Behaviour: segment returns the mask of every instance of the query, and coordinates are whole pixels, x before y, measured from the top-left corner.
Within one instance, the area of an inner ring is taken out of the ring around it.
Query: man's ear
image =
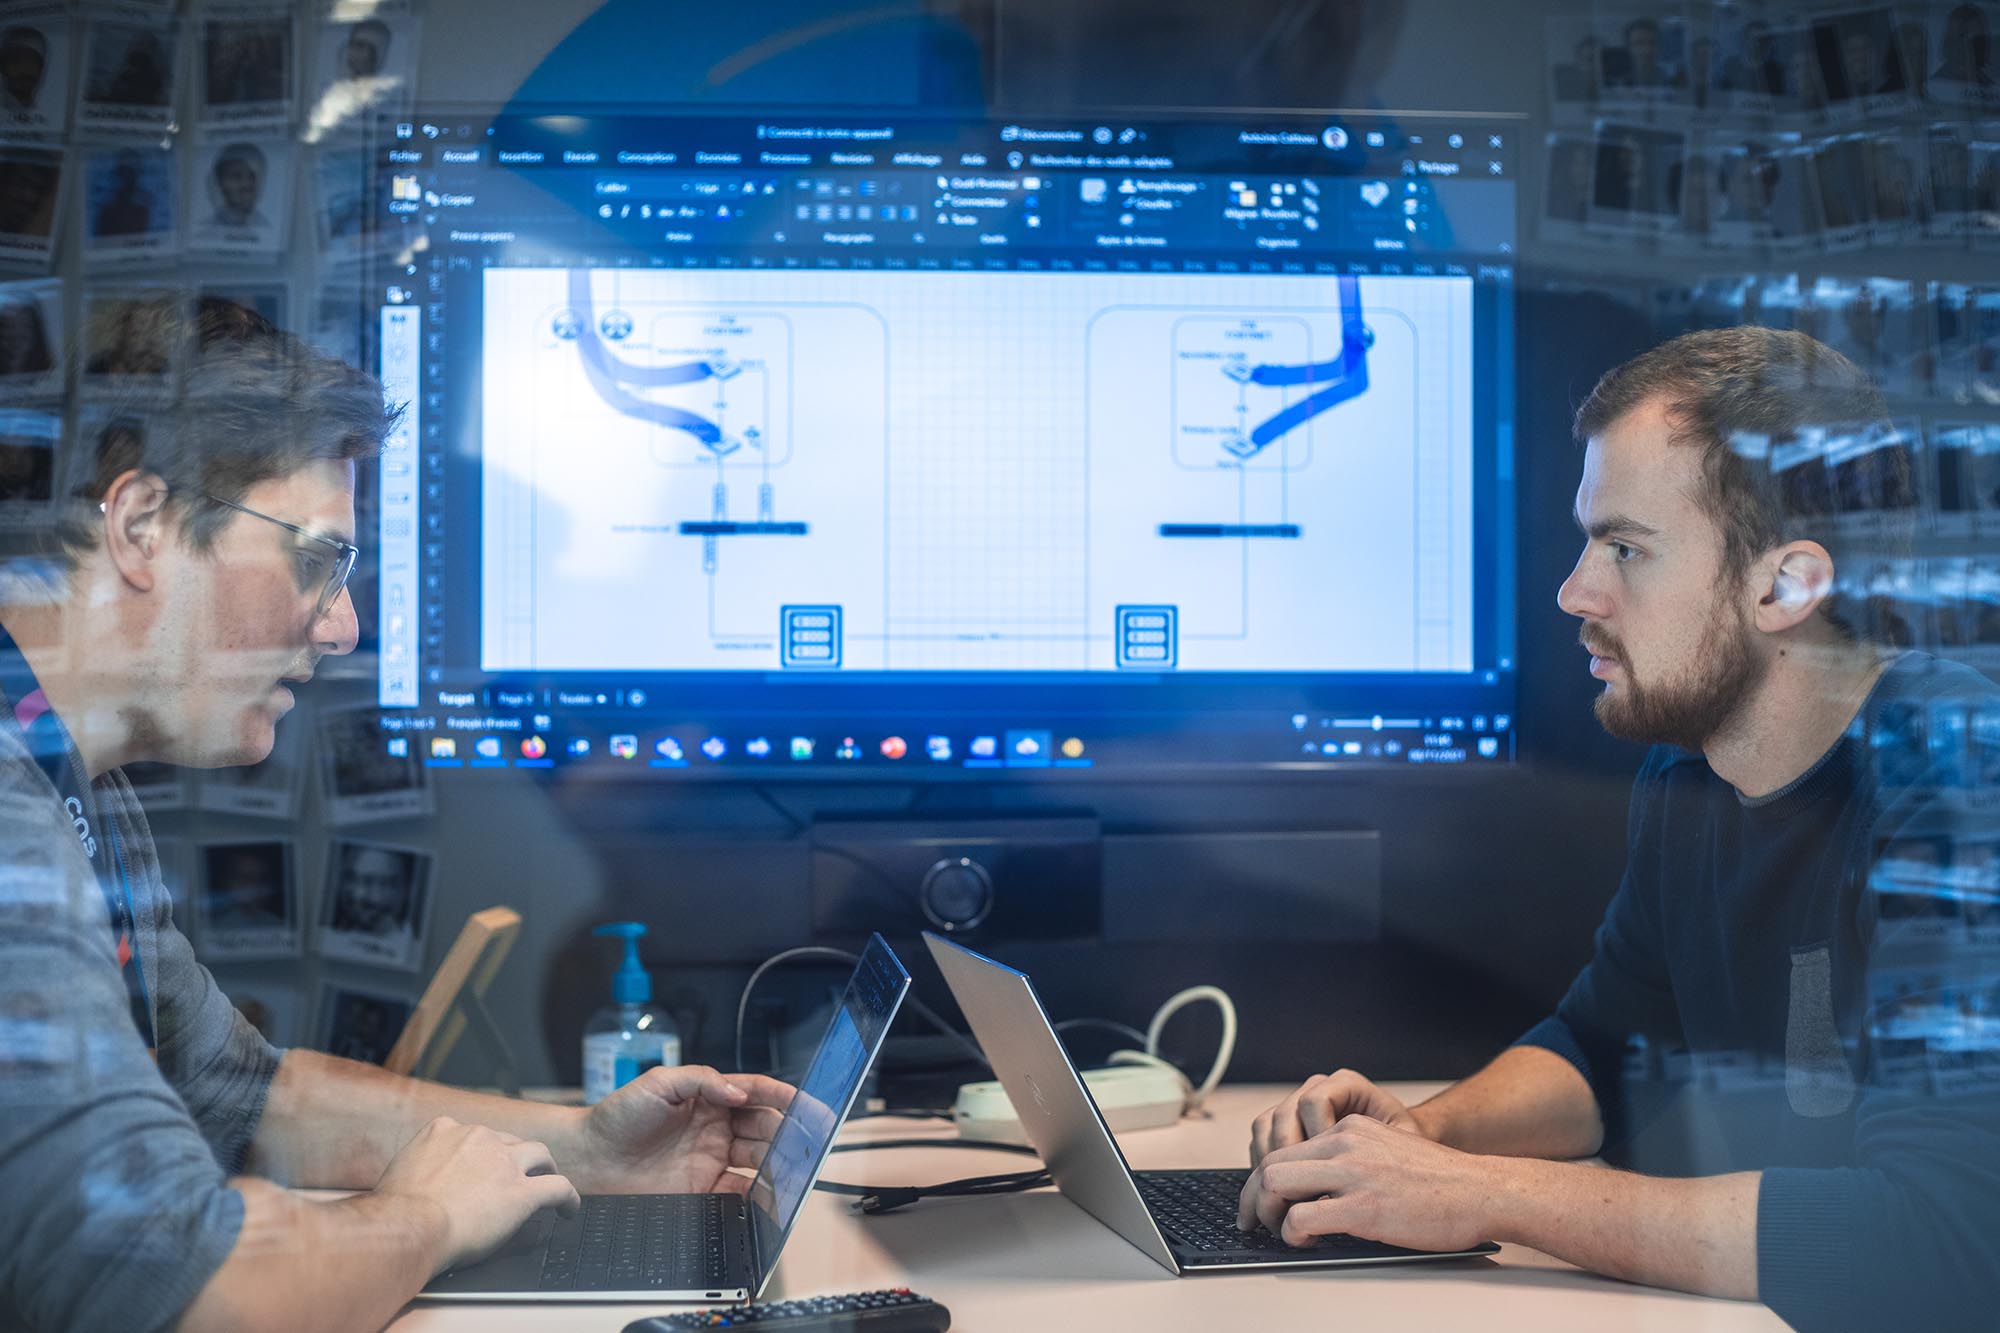
[[[1765,580],[1754,613],[1758,630],[1771,634],[1791,629],[1813,616],[1833,590],[1834,562],[1825,548],[1814,541],[1795,541],[1775,550],[1759,563]]]
[[[165,509],[169,491],[164,479],[155,474],[133,470],[119,475],[107,489],[101,506],[105,521],[105,547],[110,563],[128,585],[138,591],[151,592],[155,584],[157,565],[167,535]]]

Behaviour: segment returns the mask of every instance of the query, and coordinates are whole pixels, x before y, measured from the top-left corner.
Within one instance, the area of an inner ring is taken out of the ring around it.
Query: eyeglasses
[[[327,565],[312,619],[315,623],[327,613],[346,585],[360,553],[358,547],[340,540],[312,532],[300,526],[207,493],[201,493],[205,499],[286,529],[332,551],[330,566],[327,557],[305,550],[298,551],[298,576],[302,592],[309,589],[320,574],[321,565]]]

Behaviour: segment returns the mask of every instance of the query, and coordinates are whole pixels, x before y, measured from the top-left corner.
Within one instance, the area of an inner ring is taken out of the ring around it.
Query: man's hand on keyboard
[[[471,1261],[486,1254],[508,1238],[538,1209],[554,1206],[568,1212],[579,1207],[578,1193],[556,1169],[548,1147],[482,1126],[439,1117],[428,1122],[390,1161],[374,1191],[377,1196],[412,1199],[427,1205],[444,1226],[440,1244],[441,1268]]]
[[[1336,1125],[1344,1116],[1361,1115],[1400,1128],[1422,1133],[1415,1117],[1404,1103],[1353,1070],[1343,1070],[1309,1079],[1282,1101],[1260,1114],[1253,1123],[1250,1150],[1250,1165],[1254,1168],[1271,1152],[1299,1144]]]
[[[746,1192],[750,1179],[729,1169],[758,1167],[795,1090],[788,1084],[757,1074],[724,1075],[702,1065],[651,1069],[592,1107],[584,1122],[574,1159],[559,1163],[585,1193],[661,1193]]]
[[[1264,1157],[1245,1183],[1238,1210],[1238,1227],[1248,1231],[1260,1222],[1291,1245],[1307,1244],[1316,1236],[1341,1233],[1418,1250],[1457,1250],[1477,1245],[1492,1228],[1488,1214],[1502,1160],[1467,1154],[1360,1114],[1349,1114],[1330,1129],[1302,1143],[1275,1150]]]

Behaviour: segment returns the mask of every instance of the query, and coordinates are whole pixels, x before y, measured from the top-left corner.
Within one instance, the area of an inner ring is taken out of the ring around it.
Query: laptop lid
[[[908,990],[912,978],[878,933],[870,938],[751,1185],[749,1196],[755,1263],[755,1295],[768,1282],[803,1203],[820,1174],[838,1132],[858,1096],[865,1077]]]
[[[1161,1265],[1178,1274],[1180,1267],[1142,1199],[1120,1149],[1076,1071],[1026,975],[927,931],[925,941],[1023,1124],[1026,1138],[1041,1156],[1062,1193]]]

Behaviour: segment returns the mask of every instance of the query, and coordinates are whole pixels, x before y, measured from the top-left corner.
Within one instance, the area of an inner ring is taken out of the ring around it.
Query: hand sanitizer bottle
[[[615,974],[612,989],[614,1003],[598,1011],[586,1026],[583,1039],[583,1078],[585,1103],[594,1104],[654,1066],[681,1063],[681,1039],[669,1014],[650,1003],[652,992],[650,976],[640,964],[637,942],[648,930],[643,923],[625,922],[598,926],[593,934],[622,937],[626,943],[624,960]]]

